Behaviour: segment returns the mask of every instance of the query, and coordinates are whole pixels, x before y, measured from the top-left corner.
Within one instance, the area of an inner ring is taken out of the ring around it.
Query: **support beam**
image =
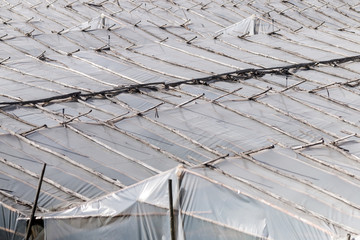
[[[182,107],[183,106],[200,98],[204,96],[205,94],[204,93],[200,95],[195,97],[195,98],[189,100],[174,107],[177,108]]]
[[[169,198],[169,202],[170,220],[170,224],[171,240],[175,240],[175,229],[174,216],[173,203],[172,186],[172,180],[170,179],[168,179],[168,186]]]
[[[26,235],[25,239],[28,240],[30,236],[31,230],[31,228],[35,219],[35,213],[37,206],[38,199],[40,194],[41,187],[44,175],[46,167],[46,163],[44,163],[42,171],[40,177],[36,194],[34,202],[30,219],[27,229]]]

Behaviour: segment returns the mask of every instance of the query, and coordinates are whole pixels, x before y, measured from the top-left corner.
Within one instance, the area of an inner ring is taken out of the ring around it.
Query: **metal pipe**
[[[168,179],[168,186],[169,198],[169,202],[170,220],[170,224],[171,240],[175,240],[175,232],[174,215],[173,204],[172,187],[172,180],[170,179]]]
[[[38,199],[40,194],[41,187],[44,175],[46,166],[46,163],[44,163],[42,171],[40,177],[37,190],[31,215],[25,239],[28,240],[30,236],[31,228],[31,227],[33,224],[35,217],[35,213],[37,206]]]

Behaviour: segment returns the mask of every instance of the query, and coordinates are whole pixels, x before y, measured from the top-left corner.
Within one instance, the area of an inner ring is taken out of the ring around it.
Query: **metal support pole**
[[[30,219],[27,230],[25,240],[28,240],[30,236],[31,228],[31,227],[33,224],[35,217],[35,213],[37,206],[37,204],[41,188],[43,177],[45,172],[46,164],[47,163],[44,163],[42,171],[40,177],[37,190],[36,195],[34,202]]]
[[[172,187],[172,180],[170,179],[168,179],[168,183],[169,201],[170,219],[170,224],[171,240],[175,240],[175,232],[174,215],[173,204]]]

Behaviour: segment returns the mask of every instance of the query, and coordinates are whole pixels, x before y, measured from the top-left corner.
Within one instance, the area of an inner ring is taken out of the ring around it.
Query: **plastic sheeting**
[[[0,216],[1,214],[0,223],[0,239],[6,239],[19,240],[23,239],[25,231],[24,227],[19,225],[18,224],[18,219],[23,216],[23,215],[12,208],[3,204],[0,204]]]
[[[182,211],[177,218],[179,239],[221,238],[322,239],[328,237],[346,237],[346,233],[358,233],[360,200],[354,192],[359,191],[359,89],[358,84],[359,62],[320,64],[286,70],[277,68],[286,65],[358,55],[358,18],[357,6],[324,5],[319,0],[287,1],[233,1],[217,0],[206,3],[182,0],[173,1],[103,1],[98,3],[80,0],[34,3],[15,1],[3,2],[0,31],[0,99],[2,103],[0,117],[0,200],[3,204],[4,228],[15,208],[28,218],[31,208],[39,170],[44,162],[48,164],[38,207],[42,211],[61,210],[119,190],[126,186],[142,183],[109,196],[108,202],[98,199],[58,219],[49,217],[49,226],[56,222],[61,228],[50,229],[54,236],[67,233],[80,238],[86,228],[89,238],[103,234],[113,237],[120,228],[125,237],[161,239],[169,238],[166,182],[148,178],[185,162],[189,167],[208,162],[207,167],[188,170],[178,185],[182,191],[176,192],[176,208]],[[82,96],[35,104],[8,106],[7,102],[34,100],[66,94],[80,91]],[[255,68],[246,75],[229,74],[203,81],[196,78],[244,68]],[[180,85],[155,84],[145,88],[133,86],[126,94],[111,90],[119,87],[152,82],[176,83]],[[276,66],[274,74],[261,75],[257,69]],[[175,107],[203,93],[203,97],[180,107]],[[193,79],[191,85],[179,84],[183,79]],[[311,146],[318,139],[324,139],[324,144]],[[18,220],[18,226],[24,226],[25,219]],[[60,125],[69,119],[72,123]],[[208,163],[216,158],[215,164]]]
[[[278,169],[272,164],[262,164],[262,162],[253,162],[246,159],[239,158],[227,159],[215,165],[232,176],[242,179],[255,188],[260,188],[267,192],[279,197],[287,201],[290,201],[298,206],[302,206],[307,213],[312,214],[326,218],[330,222],[357,229],[360,223],[359,217],[353,213],[353,209],[347,204],[345,198],[349,199],[352,197],[345,196],[346,192],[353,192],[358,191],[349,184],[345,189],[344,197],[339,194],[331,196],[328,195],[325,187],[320,184],[315,184],[316,180],[315,178],[321,175],[321,171],[317,171],[315,174],[308,171],[305,173],[299,171],[300,167],[295,158],[287,158],[288,163],[284,163],[279,156],[279,162],[282,169],[288,169],[288,171],[281,174],[275,174]],[[307,163],[314,168],[321,168],[321,165],[314,162],[307,162],[306,159],[299,157],[305,164]],[[335,186],[338,185],[340,181],[336,180],[327,180]],[[331,174],[327,173],[327,179],[331,179]],[[293,165],[295,166],[292,170],[287,165]],[[308,181],[301,181],[302,178]],[[324,167],[322,170],[327,171]],[[342,175],[343,179],[346,176]]]
[[[119,23],[118,21],[111,17],[104,14],[101,14],[101,15],[88,21],[76,26],[75,26],[63,31],[64,34],[69,32],[72,31],[80,31],[85,30],[87,31],[99,29],[103,29],[111,26],[114,24]]]
[[[304,218],[300,211],[288,212],[286,208],[282,208],[282,202],[277,205],[261,200],[242,190],[233,188],[226,184],[217,182],[216,178],[221,182],[220,176],[214,175],[212,180],[199,173],[184,169],[180,167],[139,183],[126,189],[62,212],[43,215],[46,239],[115,239],[121,234],[122,239],[170,239],[170,233],[168,179],[172,179],[176,225],[176,239],[272,239],[331,239],[334,235],[333,230],[316,219]],[[282,227],[281,232],[276,227],[280,222]],[[219,200],[222,204],[218,205]]]
[[[239,36],[248,35],[250,36],[260,34],[266,34],[272,32],[279,29],[276,27],[275,29],[274,23],[268,22],[268,20],[266,20],[255,15],[251,15],[251,16],[241,21],[223,29],[217,33],[222,33],[226,35],[230,35]]]

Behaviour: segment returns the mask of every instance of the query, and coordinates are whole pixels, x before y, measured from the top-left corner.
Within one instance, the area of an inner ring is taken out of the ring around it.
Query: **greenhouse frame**
[[[199,239],[294,240],[337,240],[360,239],[360,4],[354,0],[205,0],[148,0],[144,1],[120,0],[0,0],[0,210],[0,239],[70,239],[174,239],[185,240]]]

